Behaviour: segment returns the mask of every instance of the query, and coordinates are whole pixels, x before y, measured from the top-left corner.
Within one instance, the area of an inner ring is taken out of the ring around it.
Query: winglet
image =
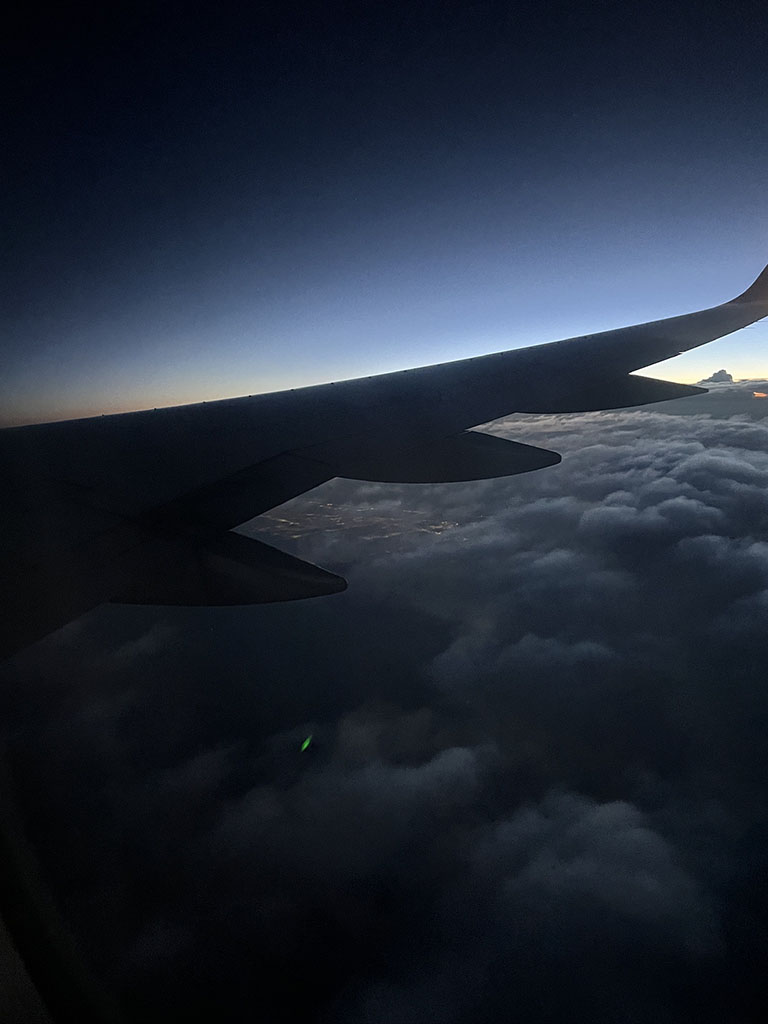
[[[768,265],[762,272],[751,286],[744,292],[731,301],[735,303],[768,302]]]

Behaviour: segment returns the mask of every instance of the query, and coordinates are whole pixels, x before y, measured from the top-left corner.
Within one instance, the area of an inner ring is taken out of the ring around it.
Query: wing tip
[[[735,303],[768,302],[768,266],[766,266],[750,287],[731,301]]]

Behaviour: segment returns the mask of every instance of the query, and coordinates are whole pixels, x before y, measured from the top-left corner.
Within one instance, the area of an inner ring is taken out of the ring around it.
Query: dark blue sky
[[[357,3],[294,7],[263,3],[235,16],[172,4],[29,23],[10,41],[3,294],[6,326],[0,376],[4,423],[62,417],[258,392],[514,347],[681,312],[728,298],[745,287],[768,259],[766,18],[758,3],[667,5],[415,4]],[[760,326],[679,360],[663,372],[672,379],[695,380],[724,365],[737,377],[762,377],[768,370],[768,329]]]

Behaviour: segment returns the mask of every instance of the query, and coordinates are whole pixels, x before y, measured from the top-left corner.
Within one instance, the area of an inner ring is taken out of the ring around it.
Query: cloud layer
[[[333,482],[252,524],[258,535],[348,575],[350,590],[327,601],[250,609],[179,611],[104,609],[39,646],[3,669],[2,708],[9,748],[33,836],[68,916],[99,971],[144,1018],[182,1019],[194,1010],[237,1021],[246,1012],[276,1020],[469,1024],[499,1015],[529,1021],[746,1021],[766,990],[757,966],[768,933],[765,754],[768,581],[768,423],[651,411],[511,419],[492,430],[564,453],[560,467],[508,480],[421,487]]]

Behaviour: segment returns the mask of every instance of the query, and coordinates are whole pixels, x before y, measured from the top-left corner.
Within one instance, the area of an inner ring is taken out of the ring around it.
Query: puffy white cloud
[[[49,850],[64,903],[97,961],[142,1006],[213,1005],[225,1020],[245,990],[281,998],[292,1014],[329,1022],[431,1019],[466,1024],[514,1011],[524,1020],[659,1021],[685,1019],[743,1019],[757,983],[740,965],[762,947],[768,915],[761,888],[765,870],[765,749],[768,582],[768,423],[650,411],[508,419],[491,430],[564,452],[560,467],[506,480],[422,487],[333,482],[253,524],[268,540],[347,574],[351,588],[334,599],[273,607],[165,612],[159,626],[148,611],[98,613],[79,628],[75,639],[41,645],[6,671],[3,710],[16,761],[28,774],[23,794],[38,811],[37,840]],[[299,975],[315,995],[290,994],[286,979]]]

